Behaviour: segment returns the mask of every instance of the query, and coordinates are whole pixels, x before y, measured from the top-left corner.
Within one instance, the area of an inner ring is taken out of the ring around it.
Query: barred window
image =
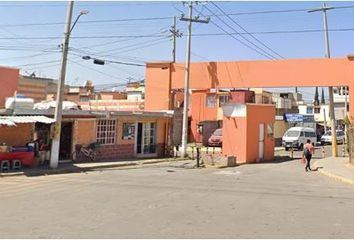
[[[97,133],[96,138],[98,143],[107,145],[111,144],[115,144],[116,140],[116,121],[114,120],[98,120],[97,125]]]

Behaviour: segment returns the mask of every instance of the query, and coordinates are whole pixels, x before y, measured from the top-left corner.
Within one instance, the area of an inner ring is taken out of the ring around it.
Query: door
[[[154,154],[156,153],[156,123],[152,122],[147,122],[149,123],[138,123],[137,144],[137,154],[139,155]]]
[[[61,131],[60,143],[59,152],[59,159],[62,160],[66,160],[71,158],[72,148],[72,137],[73,123],[71,122],[62,122]]]
[[[264,123],[260,123],[262,124],[259,124],[259,156],[258,160],[261,161],[264,159],[264,146],[265,134],[265,130],[264,132],[265,127]]]

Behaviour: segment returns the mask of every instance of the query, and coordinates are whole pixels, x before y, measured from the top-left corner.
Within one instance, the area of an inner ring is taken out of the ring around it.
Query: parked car
[[[332,133],[331,131],[327,131],[321,138],[321,145],[330,144],[332,143]],[[345,135],[344,131],[340,130],[338,130],[336,131],[337,143],[339,144],[343,144],[345,140]]]
[[[221,128],[217,129],[212,133],[212,134],[208,140],[208,146],[218,146],[218,147],[222,146],[223,137],[222,130]]]
[[[299,127],[292,127],[286,131],[282,139],[282,144],[286,151],[287,151],[291,148],[295,148],[301,150],[303,149],[303,147],[309,138],[314,145],[317,141],[316,132],[313,128]]]

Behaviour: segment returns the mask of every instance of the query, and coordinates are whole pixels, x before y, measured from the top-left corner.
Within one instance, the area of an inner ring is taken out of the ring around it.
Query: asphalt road
[[[313,159],[320,159],[324,157],[331,157],[332,155],[332,147],[331,145],[319,146],[321,145],[316,145],[315,148],[315,154],[313,155]],[[291,157],[291,151],[279,150],[275,152],[275,156],[287,156]],[[302,157],[302,151],[298,150],[294,150],[293,153],[293,157],[294,159],[298,159]],[[337,148],[338,156],[343,156],[343,145],[341,144],[336,146],[338,147]]]
[[[0,179],[0,238],[354,238],[354,188],[329,179],[317,172],[305,172],[302,165],[295,160],[285,162],[254,164],[224,169],[191,169],[189,164],[180,163],[155,165],[132,169],[113,169],[95,172],[31,177],[9,177]]]

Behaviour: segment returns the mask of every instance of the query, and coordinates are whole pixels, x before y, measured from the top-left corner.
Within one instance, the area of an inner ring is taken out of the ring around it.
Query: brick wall
[[[134,158],[134,144],[126,144],[122,145],[101,145],[100,150],[101,153],[100,158],[103,160],[112,160],[117,161],[126,159],[130,158]]]
[[[77,120],[74,122],[73,131],[73,144],[84,144],[86,145],[91,143],[96,142],[96,124],[95,120]]]
[[[0,128],[0,144],[4,143],[8,146],[25,146],[28,142],[32,140],[33,133],[32,129],[33,125],[31,124],[16,124],[18,125],[14,127],[2,126]]]

